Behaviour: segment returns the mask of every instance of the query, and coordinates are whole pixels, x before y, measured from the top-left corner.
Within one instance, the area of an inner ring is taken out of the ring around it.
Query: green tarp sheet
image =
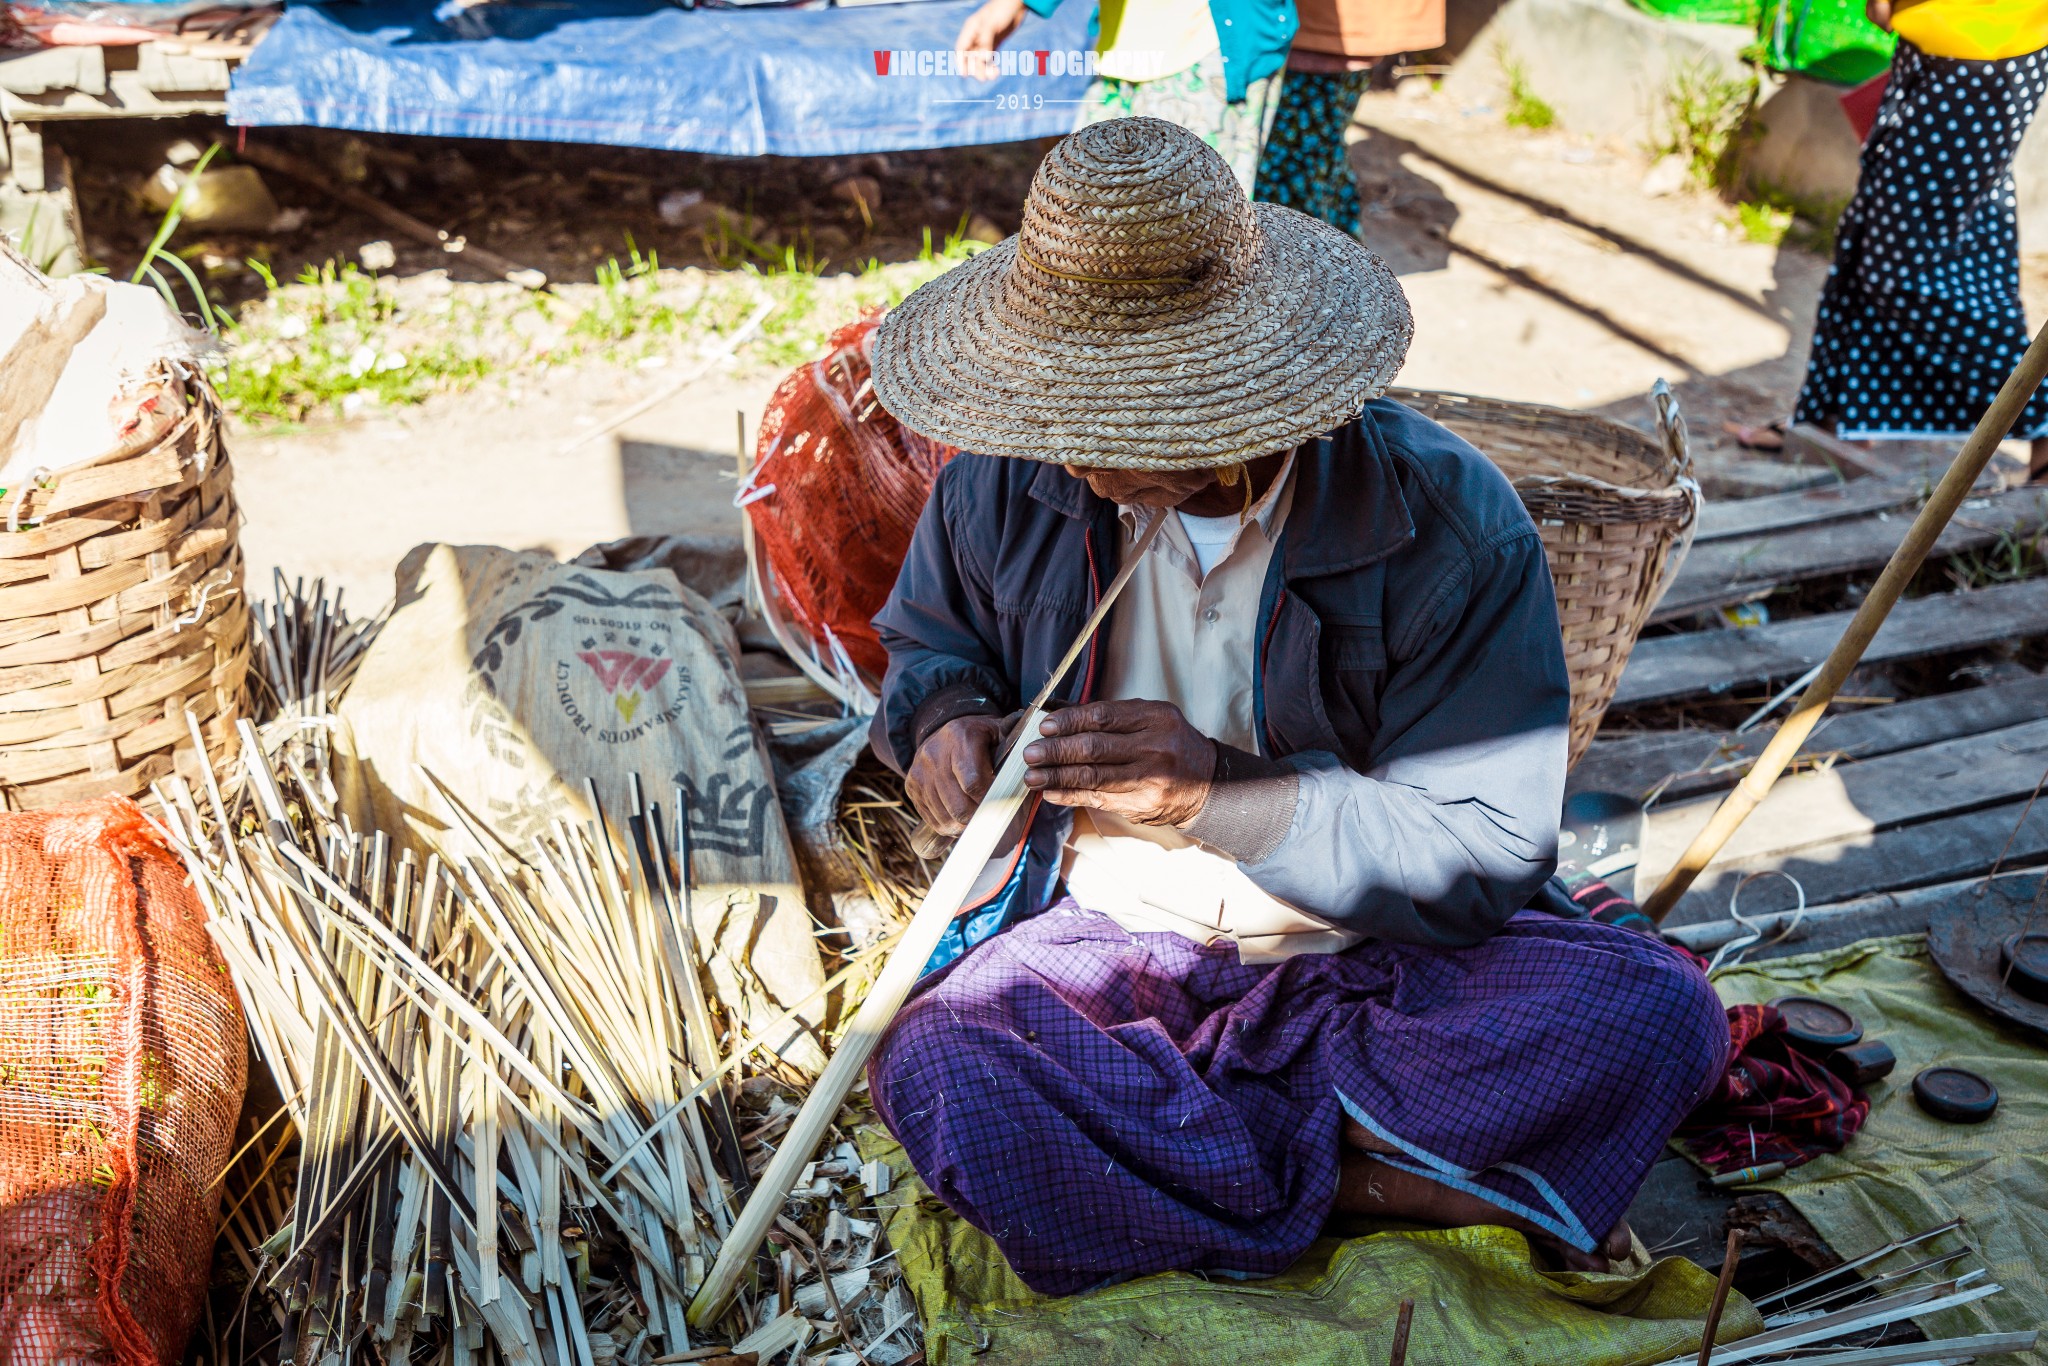
[[[1844,949],[1741,966],[1714,979],[1722,998],[1731,1003],[1762,1002],[1787,994],[1816,995],[1856,1014],[1869,1038],[1883,1038],[1899,1058],[1893,1075],[1869,1088],[1874,1105],[1865,1128],[1843,1153],[1814,1160],[1770,1186],[1786,1196],[1837,1253],[1850,1257],[1959,1217],[1968,1222],[1961,1233],[2005,1292],[1919,1321],[1930,1337],[2048,1327],[2048,1287],[2044,1287],[2043,1261],[2048,1259],[2048,1051],[2029,1035],[1995,1021],[1945,982],[1918,935],[1865,941]],[[1981,1125],[1956,1125],[1936,1121],[1919,1110],[1910,1093],[1911,1077],[1936,1062],[1962,1066],[1991,1078],[2002,1096],[1997,1114]],[[1997,1360],[2048,1364],[2048,1349]],[[1965,1259],[1956,1270],[1973,1270],[1980,1263]],[[1945,1251],[1956,1245],[1946,1239],[1932,1247]],[[1917,1252],[1885,1265],[1893,1270]]]
[[[1388,1228],[1365,1236],[1324,1239],[1282,1276],[1252,1282],[1167,1273],[1064,1299],[1034,1295],[1014,1276],[991,1241],[940,1204],[914,1177],[899,1147],[877,1127],[862,1133],[862,1152],[893,1167],[892,1189],[877,1200],[925,1324],[927,1359],[934,1366],[1253,1366],[1351,1366],[1388,1360],[1399,1303],[1406,1296],[1416,1301],[1409,1361],[1479,1366],[1646,1366],[1697,1350],[1714,1279],[1683,1258],[1662,1259],[1634,1276],[1540,1272],[1521,1235],[1497,1228],[1430,1230]],[[1724,1343],[1761,1331],[1761,1318],[1739,1295],[1731,1298],[1717,1338]]]
[[[1412,1296],[1417,1306],[1410,1360],[1477,1366],[1647,1366],[1696,1349],[1713,1279],[1684,1259],[1668,1258],[1635,1275],[1591,1276],[1537,1270],[1520,1235],[1499,1228],[1431,1230],[1389,1227],[1357,1237],[1325,1239],[1284,1275],[1260,1282],[1164,1274],[1065,1299],[1036,1296],[1017,1280],[989,1240],[946,1209],[918,1183],[898,1146],[876,1126],[862,1133],[862,1150],[891,1164],[895,1184],[879,1202],[924,1322],[931,1365],[1244,1366],[1249,1362],[1342,1366],[1387,1359],[1399,1301]],[[1715,980],[1726,1002],[1759,1002],[1789,994],[1815,994],[1850,1010],[1900,1058],[1894,1076],[1873,1086],[1870,1121],[1845,1153],[1813,1161],[1774,1185],[1846,1257],[1960,1217],[1966,1237],[2004,1293],[1920,1321],[1931,1336],[2048,1328],[2048,1048],[1984,1015],[1942,979],[1918,935],[1732,968]],[[1936,1062],[1960,1065],[1991,1077],[2003,1096],[1998,1115],[1980,1126],[1947,1125],[1923,1114],[1910,1098],[1911,1075]],[[1718,1337],[1729,1342],[1761,1329],[1755,1310],[1737,1295]],[[2048,1365],[2047,1350],[2001,1359]]]
[[[1897,39],[1868,20],[1864,0],[1764,0],[1762,31],[1766,61],[1773,69],[1803,74],[1844,86],[1860,85],[1888,68]]]

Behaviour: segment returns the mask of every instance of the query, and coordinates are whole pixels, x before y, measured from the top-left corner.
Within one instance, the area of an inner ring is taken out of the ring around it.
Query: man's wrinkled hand
[[[1208,795],[1216,758],[1215,744],[1191,725],[1175,705],[1153,701],[1107,701],[1066,708],[1046,718],[1040,727],[1042,738],[1027,745],[1025,783],[1056,804],[1097,809],[1144,825],[1183,826],[1199,813]]]
[[[941,835],[959,835],[992,782],[996,769],[996,754],[1007,724],[1002,717],[974,715],[956,718],[928,736],[916,754],[905,778],[906,793],[925,822]]]

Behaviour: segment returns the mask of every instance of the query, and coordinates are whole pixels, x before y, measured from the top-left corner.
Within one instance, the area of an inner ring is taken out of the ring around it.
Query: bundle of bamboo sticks
[[[861,1188],[859,1158],[843,1134],[788,1203],[737,1309],[694,1336],[683,1315],[799,1099],[766,1074],[776,1036],[810,1000],[750,1038],[706,996],[692,913],[688,825],[679,793],[665,810],[634,787],[615,817],[586,783],[592,822],[559,823],[519,851],[502,845],[436,781],[446,822],[470,836],[456,860],[407,848],[396,832],[356,830],[338,810],[322,747],[307,747],[338,690],[312,687],[259,731],[244,721],[239,769],[197,791],[173,778],[155,789],[163,823],[202,897],[283,1110],[254,1130],[228,1173],[224,1242],[247,1281],[233,1323],[215,1322],[216,1359],[343,1363],[363,1354],[385,1361],[645,1366],[661,1359],[797,1358],[838,1342],[849,1364],[903,1362],[917,1350],[915,1317]],[[272,613],[266,645],[316,684],[355,635],[330,605],[301,597]],[[888,942],[849,959],[825,988],[858,992]]]
[[[257,666],[253,675],[258,685],[258,717],[319,718],[344,691],[390,610],[368,619],[352,618],[343,606],[343,590],[336,588],[330,597],[324,579],[317,579],[309,586],[303,577],[288,582],[281,571],[273,568],[273,599],[258,603],[250,621]]]

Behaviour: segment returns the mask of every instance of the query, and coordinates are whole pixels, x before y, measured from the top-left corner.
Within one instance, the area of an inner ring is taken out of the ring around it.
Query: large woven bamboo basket
[[[0,494],[0,809],[31,810],[109,793],[136,796],[175,769],[197,779],[201,760],[187,713],[197,723],[210,759],[224,758],[233,745],[248,660],[248,631],[236,513],[218,400],[205,378],[181,369],[156,375],[159,397],[133,434],[112,451],[39,482]]]
[[[1570,761],[1576,764],[1599,727],[1639,633],[1682,561],[1696,524],[1700,501],[1676,399],[1660,381],[1653,399],[1662,440],[1610,419],[1568,409],[1398,388],[1388,394],[1443,424],[1485,453],[1508,475],[1538,526],[1553,576],[1571,682]]]

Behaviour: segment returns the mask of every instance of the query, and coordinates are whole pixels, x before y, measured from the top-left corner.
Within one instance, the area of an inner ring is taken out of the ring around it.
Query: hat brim
[[[1104,468],[1165,469],[1220,466],[1287,449],[1344,423],[1392,383],[1412,338],[1412,316],[1399,282],[1379,255],[1322,221],[1280,206],[1255,204],[1262,243],[1253,270],[1198,311],[1142,329],[1108,315],[1099,329],[1082,322],[1056,326],[1019,317],[1004,305],[1004,280],[1016,261],[1017,239],[1007,239],[923,286],[884,318],[871,347],[873,384],[880,402],[900,423],[925,436],[980,453]]]

